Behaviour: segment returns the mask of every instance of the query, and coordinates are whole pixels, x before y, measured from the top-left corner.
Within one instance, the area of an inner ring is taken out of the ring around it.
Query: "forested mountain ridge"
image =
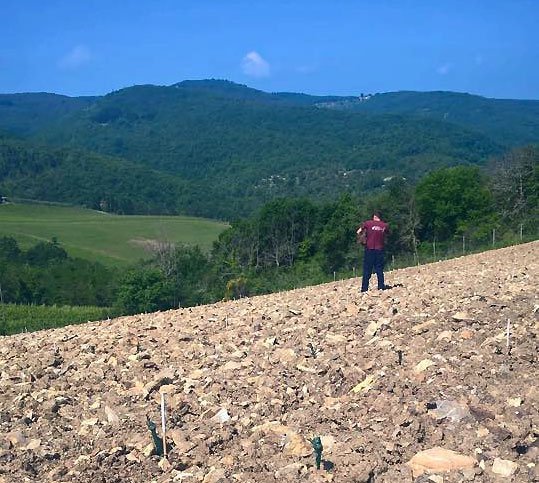
[[[363,100],[356,98],[325,102],[320,105],[326,107],[375,114],[398,114],[428,119],[435,119],[449,122],[475,130],[495,139],[497,143],[507,146],[514,146],[539,142],[539,100],[492,99],[470,94],[440,91],[436,92],[425,92],[401,91],[377,94]]]
[[[277,105],[313,106],[379,114],[398,114],[436,119],[453,123],[481,132],[495,139],[497,143],[512,146],[539,141],[539,100],[496,99],[463,93],[444,91],[421,92],[413,91],[404,91],[370,94],[359,93],[355,96],[320,96],[285,92],[269,93],[225,80],[206,79],[202,80],[187,80],[168,86],[135,86],[115,91],[138,90],[150,87],[164,89],[176,89],[187,95],[225,98]],[[71,112],[87,108],[104,96],[72,97],[47,93],[22,93],[18,94],[0,94],[0,130],[25,134],[36,132],[48,122],[56,120]]]
[[[208,95],[206,91],[178,89],[172,87],[137,86],[110,94],[100,99],[89,108],[72,114],[42,132],[40,139],[54,144],[81,147],[89,150],[127,158],[169,172],[179,173],[192,178],[209,175],[216,169],[223,177],[223,170],[242,168],[256,169],[254,181],[272,175],[283,175],[285,171],[296,166],[302,169],[330,164],[339,165],[343,170],[362,169],[395,170],[423,155],[457,158],[461,161],[478,162],[501,148],[485,137],[460,128],[436,121],[409,119],[403,116],[357,114],[266,101],[266,95],[254,101],[242,97],[222,95],[218,92]],[[425,166],[423,171],[434,167]]]
[[[434,169],[459,164],[480,164],[505,150],[512,135],[490,136],[480,115],[468,118],[469,127],[458,126],[458,115],[445,120],[437,114],[448,107],[439,100],[450,95],[466,104],[468,97],[475,103],[477,96],[451,93],[392,93],[363,97],[313,96],[291,93],[268,93],[226,81],[206,80],[181,82],[170,86],[143,85],[126,88],[101,97],[78,98],[41,94],[4,95],[0,99],[0,130],[29,137],[28,151],[36,150],[35,145],[51,145],[71,152],[100,153],[95,157],[110,156],[116,159],[109,164],[116,167],[121,159],[152,172],[150,179],[158,173],[171,177],[170,182],[176,187],[165,190],[175,200],[166,202],[166,211],[231,219],[248,214],[266,202],[278,196],[305,196],[333,200],[343,191],[361,193],[377,189],[391,176],[404,176],[413,182]],[[39,177],[34,181],[14,178],[12,170],[3,180],[10,185],[10,195],[21,196],[20,190],[39,192]],[[535,101],[506,101],[520,103],[530,133],[518,139],[534,138]],[[124,191],[130,183],[121,183],[110,192],[126,201],[122,212],[132,212],[126,207],[128,197],[153,196],[150,190],[137,189],[134,194]],[[498,129],[512,129],[519,124],[511,117],[503,128],[494,100],[479,98],[492,107],[493,117],[488,121]],[[421,115],[417,97],[432,100],[432,115]],[[51,194],[50,186],[43,186],[41,190],[50,196],[63,196],[59,191]],[[145,206],[164,204],[150,199],[144,201]],[[71,162],[70,166],[83,169],[88,164]],[[30,116],[32,101],[38,108],[34,117]],[[106,170],[109,163],[99,162],[100,169]],[[53,105],[45,116],[46,103]]]
[[[207,216],[216,215],[227,218],[244,215],[276,196],[302,196],[330,198],[343,191],[362,192],[380,188],[384,178],[399,175],[414,179],[433,169],[460,163],[480,163],[501,151],[501,147],[483,135],[441,121],[412,119],[403,116],[359,114],[306,105],[303,96],[299,104],[294,95],[286,94],[279,101],[272,95],[228,83],[195,84],[166,87],[139,86],[118,91],[99,99],[89,108],[69,114],[39,134],[40,141],[84,149],[127,159],[187,179],[196,194],[189,204],[188,213]],[[219,200],[208,198],[207,193],[218,194]]]
[[[15,135],[27,136],[35,133],[50,123],[71,112],[83,109],[92,104],[96,98],[94,97],[70,97],[62,95],[47,93],[21,93],[19,94],[0,94],[0,129]]]

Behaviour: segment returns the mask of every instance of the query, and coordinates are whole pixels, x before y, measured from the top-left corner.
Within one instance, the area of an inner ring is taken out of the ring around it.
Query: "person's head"
[[[373,220],[378,221],[382,220],[382,215],[380,211],[376,210],[374,210],[373,213]]]

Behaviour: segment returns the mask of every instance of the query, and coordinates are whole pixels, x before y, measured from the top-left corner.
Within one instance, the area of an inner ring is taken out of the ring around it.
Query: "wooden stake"
[[[165,412],[165,395],[162,391],[161,394],[161,418],[162,430],[163,452],[164,458],[167,458],[167,454],[166,433]]]
[[[507,320],[506,335],[506,344],[508,350],[510,346],[510,319]]]

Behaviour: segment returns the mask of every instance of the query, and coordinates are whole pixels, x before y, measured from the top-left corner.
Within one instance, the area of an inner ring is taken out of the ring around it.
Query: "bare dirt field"
[[[295,481],[324,482],[539,482],[539,389],[538,384],[539,242],[522,245],[389,273],[386,281],[403,287],[360,294],[358,279],[207,306],[121,318],[65,328],[0,338],[0,482],[272,482]],[[152,454],[154,448],[146,417],[155,422],[161,436],[161,392],[166,406],[168,460]],[[316,467],[311,439],[320,436],[323,447],[319,471]]]

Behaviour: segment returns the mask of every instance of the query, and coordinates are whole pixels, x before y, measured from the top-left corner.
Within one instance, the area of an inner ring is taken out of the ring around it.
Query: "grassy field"
[[[58,206],[27,204],[2,204],[0,208],[0,236],[11,236],[17,239],[22,247],[28,247],[40,241],[50,241],[55,237],[62,247],[72,256],[101,262],[110,265],[124,265],[149,256],[148,245],[155,241],[164,241],[178,243],[197,244],[204,249],[209,249],[212,243],[227,226],[225,223],[199,218],[179,216],[121,216],[79,208]]]
[[[116,315],[110,308],[102,307],[78,306],[80,307],[60,306],[49,306],[6,304],[0,304],[0,335],[10,335],[22,332],[29,332],[51,328],[62,327],[66,325],[81,323],[96,320],[103,320]]]

